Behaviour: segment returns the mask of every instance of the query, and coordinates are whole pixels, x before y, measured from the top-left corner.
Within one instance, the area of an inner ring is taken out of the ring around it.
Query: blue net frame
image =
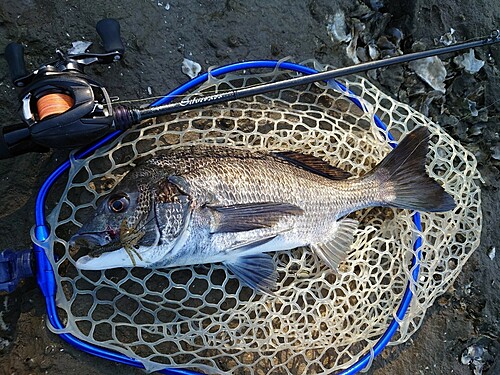
[[[272,60],[256,60],[231,64],[214,69],[195,78],[178,87],[160,99],[151,104],[152,107],[168,103],[178,96],[183,94],[207,81],[210,76],[218,77],[228,73],[249,69],[278,69],[291,71],[307,75],[317,73],[315,69],[303,65],[287,62]],[[45,298],[49,322],[56,330],[65,328],[58,315],[55,299],[57,287],[53,269],[42,247],[34,243],[34,250],[37,267],[36,276],[38,284]],[[353,365],[337,374],[340,375],[354,375],[371,364],[373,358],[381,353],[396,332],[407,311],[413,296],[410,286],[412,282],[409,280],[395,316],[384,333],[372,348],[368,349],[366,353]],[[43,242],[47,240],[49,231],[45,221],[45,202],[48,192],[55,182],[64,172],[70,168],[70,161],[68,160],[56,169],[48,178],[42,186],[38,194],[35,207],[35,222],[34,235],[38,241]],[[96,356],[120,363],[140,368],[145,368],[141,362],[117,352],[99,347],[85,342],[68,333],[61,333],[60,337],[78,349]],[[411,261],[413,281],[417,282],[420,269],[421,247],[422,241],[419,235],[414,242],[414,254]],[[75,155],[76,160],[84,158],[119,135],[122,131],[115,131],[89,147]],[[171,368],[164,368],[160,373],[172,375],[203,375],[198,372],[185,369]],[[422,230],[419,212],[414,212],[413,221],[418,231]],[[374,120],[377,127],[384,131],[388,130],[386,126],[375,114]],[[360,109],[364,109],[363,103],[351,93],[349,97]],[[390,146],[394,148],[397,144],[391,134],[387,131]],[[335,85],[344,91],[348,92],[347,88],[335,80]]]

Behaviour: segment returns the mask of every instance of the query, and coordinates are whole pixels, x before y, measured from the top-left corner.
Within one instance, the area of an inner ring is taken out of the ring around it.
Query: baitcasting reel
[[[48,148],[75,148],[86,145],[114,129],[113,110],[110,98],[104,87],[84,73],[84,67],[95,63],[108,64],[121,59],[124,53],[124,48],[120,36],[120,25],[115,19],[103,19],[97,23],[96,29],[102,40],[105,53],[92,53],[66,54],[57,50],[58,58],[53,62],[43,65],[32,73],[26,71],[24,59],[24,48],[21,44],[11,43],[4,50],[14,85],[20,89],[19,96],[21,103],[20,113],[23,123],[5,126],[0,129],[0,160],[27,152],[44,151]]]

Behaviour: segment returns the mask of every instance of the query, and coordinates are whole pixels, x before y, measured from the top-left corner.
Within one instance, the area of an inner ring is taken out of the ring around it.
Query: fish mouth
[[[72,236],[69,241],[69,245],[72,247],[79,246],[91,249],[92,250],[98,247],[104,246],[108,244],[111,240],[111,238],[105,230],[104,232],[90,232],[78,233]]]
[[[78,233],[72,236],[69,242],[70,247],[80,247],[85,248],[89,250],[88,256],[93,257],[97,257],[102,254],[108,252],[116,250],[122,247],[119,238],[113,238],[109,233],[109,231],[104,231],[100,232],[88,232]]]
[[[93,257],[89,255],[82,256],[77,260],[75,265],[77,269],[82,270],[92,271],[101,270],[106,270],[116,268],[143,266],[146,264],[141,261],[135,263],[134,265],[128,253],[124,249],[120,249],[116,251],[107,252],[97,257]]]
[[[126,251],[122,249],[123,246],[120,240],[119,236],[114,236],[108,231],[100,232],[86,232],[78,233],[72,236],[69,242],[70,246],[88,249],[88,253],[80,257],[76,261],[76,267],[81,270],[105,270],[111,268],[133,266]]]

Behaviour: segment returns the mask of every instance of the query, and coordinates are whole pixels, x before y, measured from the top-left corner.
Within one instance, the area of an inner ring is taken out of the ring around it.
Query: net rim
[[[65,328],[58,315],[55,298],[57,286],[55,279],[54,271],[42,245],[49,238],[49,230],[45,221],[45,201],[50,189],[57,180],[71,165],[71,159],[68,159],[49,176],[40,189],[36,199],[34,237],[40,244],[34,243],[34,250],[37,267],[36,278],[46,302],[48,322],[56,331]],[[278,70],[287,70],[308,75],[319,72],[307,66],[280,60],[252,60],[230,64],[213,69],[192,79],[168,93],[162,98],[152,103],[152,107],[168,103],[177,97],[207,81],[211,77],[221,76],[225,74],[248,69],[259,69],[266,68]],[[383,334],[372,347],[362,349],[368,352],[352,365],[338,374],[344,375],[355,374],[367,367],[373,360],[387,345],[399,327],[410,305],[413,295],[410,287],[411,281],[409,281],[395,315]],[[116,362],[140,368],[145,368],[143,364],[139,361],[122,354],[86,342],[68,333],[59,333],[60,337],[78,349],[93,355]],[[84,150],[75,154],[72,158],[77,159],[82,159],[114,139],[123,132],[118,130],[113,132]],[[414,241],[414,254],[411,261],[413,281],[417,281],[420,269],[421,248],[422,240],[419,234]],[[336,80],[330,80],[334,85],[346,93],[351,101],[362,110],[366,111],[363,102]],[[377,127],[388,135],[390,147],[395,148],[397,144],[385,124],[378,116],[374,115],[373,119]],[[171,374],[202,375],[202,373],[184,369],[174,368],[166,368],[160,373]],[[419,212],[414,212],[412,219],[418,231],[422,230]]]

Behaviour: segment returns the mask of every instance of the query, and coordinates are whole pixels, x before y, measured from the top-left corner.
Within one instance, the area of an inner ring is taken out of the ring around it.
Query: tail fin
[[[427,128],[419,126],[405,137],[393,151],[381,161],[370,174],[374,178],[380,182],[383,191],[392,192],[391,197],[384,202],[388,205],[408,209],[435,212],[452,210],[456,205],[452,197],[435,181],[428,176],[425,169],[426,156],[428,149],[428,142],[430,134]]]

